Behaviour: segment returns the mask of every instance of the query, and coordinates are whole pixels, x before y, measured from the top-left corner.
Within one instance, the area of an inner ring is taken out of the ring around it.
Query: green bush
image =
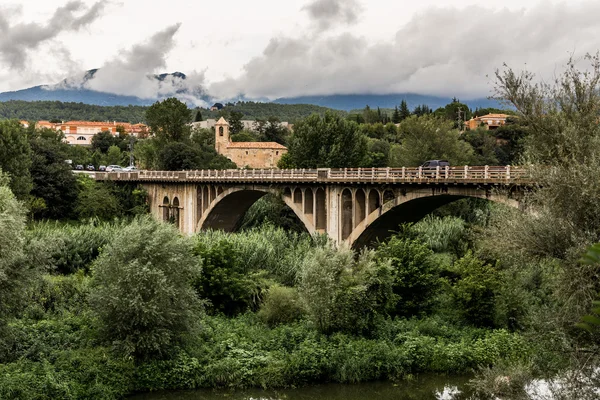
[[[449,216],[442,218],[436,217],[432,215],[428,215],[410,228],[420,235],[419,236],[433,251],[438,253],[449,252],[461,256],[466,250],[466,225],[463,219]]]
[[[265,271],[248,271],[238,251],[234,248],[234,244],[225,239],[209,242],[197,240],[193,251],[202,261],[202,273],[194,278],[193,285],[199,296],[210,301],[209,308],[215,312],[221,312],[230,316],[239,314],[249,309],[254,310],[258,309],[263,296],[270,284],[266,277]]]
[[[455,275],[450,279],[451,287],[450,292],[455,306],[461,316],[468,322],[478,326],[493,326],[495,317],[495,297],[497,289],[499,285],[499,275],[495,268],[478,259],[470,252],[454,263],[451,270]]]
[[[26,297],[26,291],[33,277],[38,266],[26,264],[24,229],[25,231],[25,211],[23,206],[15,197],[8,187],[8,177],[0,171],[0,341],[2,336],[2,329],[9,316],[13,315],[20,310]]]
[[[433,253],[426,244],[417,239],[409,237],[405,238],[397,235],[391,237],[387,242],[380,245],[377,250],[376,255],[378,260],[391,262],[392,270],[393,290],[398,299],[394,315],[409,316],[427,312],[431,307],[435,296],[440,286],[439,269],[432,261]]]
[[[10,400],[71,400],[84,399],[117,400],[131,392],[131,384],[133,380],[133,363],[127,360],[112,358],[106,348],[97,348],[61,352],[53,363],[46,360],[35,362],[22,360],[14,363],[4,365],[0,364],[0,398]]]
[[[43,252],[49,256],[45,261],[50,269],[55,269],[61,273],[66,274],[81,270],[88,271],[91,264],[99,255],[102,247],[109,243],[118,233],[124,229],[125,223],[121,222],[105,223],[99,223],[95,220],[89,220],[89,222],[76,225],[67,225],[56,222],[49,222],[37,223],[27,233],[29,245],[38,247]]]
[[[328,333],[336,331],[342,331],[360,333],[368,332],[372,326],[377,315],[385,315],[390,308],[395,304],[395,297],[392,290],[392,270],[389,264],[383,261],[375,262],[373,252],[363,252],[355,262],[354,254],[351,250],[343,248],[324,247],[318,248],[307,254],[303,262],[300,277],[299,291],[306,307],[308,317],[320,332]]]
[[[325,245],[328,242],[321,237],[312,238],[307,234],[302,234],[287,232],[282,229],[269,224],[265,224],[259,227],[246,230],[233,235],[220,231],[208,231],[199,233],[195,238],[201,248],[211,248],[223,245],[229,246],[229,250],[236,253],[232,256],[241,259],[239,266],[240,271],[248,272],[264,270],[268,271],[270,277],[287,286],[293,286],[297,280],[297,274],[305,254],[313,248]]]
[[[305,311],[297,290],[289,287],[275,285],[270,287],[264,299],[258,314],[259,318],[269,325],[274,326],[280,324],[293,322],[301,318]]]
[[[199,314],[200,302],[189,283],[197,272],[198,260],[192,255],[191,242],[186,238],[182,237],[172,225],[159,223],[149,216],[134,219],[132,223],[123,228],[105,248],[94,264],[90,303],[93,309],[98,314],[101,336],[105,342],[114,344],[125,354],[130,354],[140,358],[155,356],[164,356],[172,350],[174,345],[182,339],[182,335],[191,331]]]

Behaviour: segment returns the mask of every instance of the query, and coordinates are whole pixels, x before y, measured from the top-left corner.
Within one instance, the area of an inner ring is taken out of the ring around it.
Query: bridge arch
[[[263,196],[270,193],[279,195],[282,191],[265,187],[258,187],[254,186],[250,188],[237,187],[225,188],[213,199],[209,203],[205,211],[198,222],[195,231],[210,229],[221,230],[228,232],[234,232],[238,227],[242,218],[253,204]],[[311,216],[307,216],[303,211],[302,207],[302,192],[300,188],[290,189],[286,188],[282,197],[285,203],[294,213],[303,224],[310,234],[315,233],[315,228]],[[300,201],[296,202],[298,193]],[[293,196],[287,195],[288,193],[293,194]]]
[[[383,194],[388,200],[378,207],[373,209],[369,208],[369,213],[363,220],[358,222],[350,234],[343,239],[354,249],[359,249],[379,240],[385,239],[403,223],[416,222],[440,207],[463,198],[481,198],[500,203],[519,209],[518,201],[503,195],[475,189],[469,191],[459,188],[450,188],[443,190],[431,188],[427,189],[417,190],[407,193],[399,193],[390,199],[386,189]],[[377,198],[372,189],[369,193],[369,205],[377,205]]]

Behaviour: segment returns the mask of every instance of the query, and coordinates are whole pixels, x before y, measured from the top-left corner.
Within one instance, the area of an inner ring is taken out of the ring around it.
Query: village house
[[[138,137],[138,136],[144,136],[148,133],[148,129],[146,125],[141,123],[135,124],[114,121],[110,122],[78,121],[69,121],[57,123],[42,120],[36,123],[36,129],[46,128],[64,132],[66,142],[73,145],[82,145],[87,146],[91,145],[92,138],[97,134],[101,132],[107,131],[115,136],[119,135],[120,126],[125,133]],[[28,121],[21,121],[22,124],[27,127]]]
[[[215,123],[215,148],[218,153],[223,155],[235,163],[238,167],[261,168],[276,168],[278,162],[287,151],[287,147],[275,142],[231,142],[229,131],[229,123],[222,117]]]
[[[489,130],[497,129],[497,128],[506,124],[506,120],[509,115],[505,114],[488,114],[479,117],[475,117],[465,122],[465,130],[472,130],[478,128],[476,127],[482,126]]]

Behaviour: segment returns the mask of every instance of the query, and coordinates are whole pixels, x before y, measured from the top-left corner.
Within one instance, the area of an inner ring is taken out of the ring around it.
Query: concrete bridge
[[[151,213],[158,219],[172,222],[184,233],[189,234],[208,229],[219,229],[230,232],[236,230],[243,216],[252,204],[267,193],[279,195],[303,223],[309,233],[325,233],[337,243],[344,242],[355,248],[362,248],[377,239],[384,239],[403,222],[414,222],[441,206],[461,198],[470,197],[482,198],[517,207],[524,190],[532,184],[523,168],[507,166],[465,166],[426,170],[419,168],[320,169],[304,170],[244,170],[152,171],[96,173],[95,179],[140,183],[148,192]]]

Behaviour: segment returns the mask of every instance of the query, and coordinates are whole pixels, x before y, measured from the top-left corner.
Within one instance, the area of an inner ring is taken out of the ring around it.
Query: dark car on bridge
[[[428,177],[435,177],[436,171],[439,166],[440,172],[444,171],[445,167],[450,166],[449,161],[445,160],[429,160],[420,165],[423,176]]]

